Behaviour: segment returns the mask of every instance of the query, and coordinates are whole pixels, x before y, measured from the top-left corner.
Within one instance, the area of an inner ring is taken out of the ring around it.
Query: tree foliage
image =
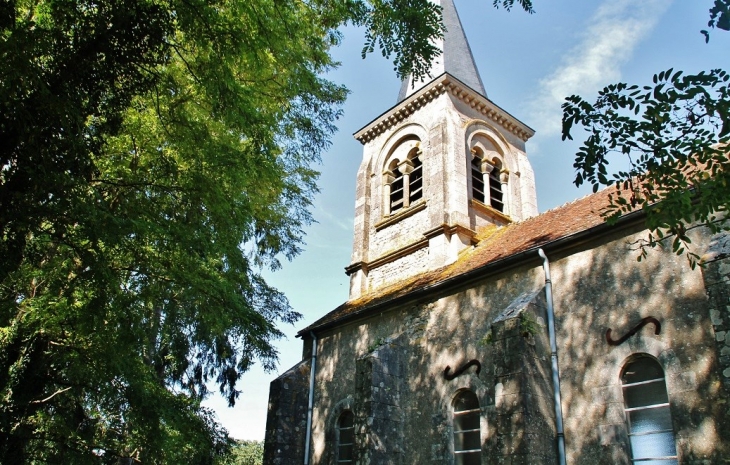
[[[263,268],[278,269],[280,257],[292,258],[300,249],[302,228],[312,220],[308,208],[316,187],[315,163],[328,144],[347,89],[321,77],[334,66],[329,50],[340,42],[338,28],[351,22],[368,30],[364,54],[378,49],[392,57],[397,74],[423,76],[436,51],[428,40],[443,33],[438,9],[426,0],[312,0],[295,2],[274,0],[4,0],[0,8],[0,463],[118,463],[122,459],[146,463],[211,463],[231,446],[226,433],[200,404],[212,382],[233,405],[239,392],[236,381],[255,362],[272,369],[278,356],[272,342],[282,335],[276,325],[299,319],[282,294],[267,284],[258,273]],[[529,11],[529,0],[519,4]]]
[[[264,445],[264,441],[243,441],[236,441],[232,447],[230,453],[216,462],[216,465],[263,465]]]
[[[571,131],[575,125],[584,127],[589,134],[576,156],[574,166],[577,170],[575,184],[591,183],[594,193],[601,186],[614,185],[619,189],[611,196],[603,216],[613,222],[621,215],[639,209],[646,213],[648,226],[652,231],[647,240],[639,243],[640,259],[646,256],[647,246],[652,247],[667,239],[671,239],[673,251],[679,255],[686,253],[693,267],[699,257],[687,247],[691,241],[687,233],[695,225],[707,226],[714,232],[728,228],[727,214],[730,209],[730,161],[727,156],[730,139],[730,76],[726,71],[719,69],[690,74],[670,69],[653,75],[653,84],[643,86],[621,83],[609,85],[600,91],[594,104],[574,95],[567,98],[563,108],[563,139],[572,139]],[[710,12],[709,28],[730,29],[730,0],[716,0]],[[610,172],[609,164],[615,156],[626,157],[628,168]],[[707,31],[701,32],[709,38]]]

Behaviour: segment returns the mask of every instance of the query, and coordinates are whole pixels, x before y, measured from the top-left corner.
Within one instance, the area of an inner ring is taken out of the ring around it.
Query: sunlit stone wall
[[[474,391],[480,403],[482,463],[554,463],[554,421],[548,372],[550,355],[546,341],[543,297],[544,275],[537,255],[533,261],[492,276],[393,307],[382,307],[365,318],[320,333],[312,447],[314,464],[334,464],[334,447],[330,430],[339,405],[348,401],[359,421],[358,449],[362,463],[449,463],[453,454],[453,399],[461,389]],[[712,268],[692,270],[684,257],[676,257],[669,251],[654,250],[640,263],[630,244],[647,235],[636,225],[551,254],[561,386],[568,464],[629,464],[630,453],[620,374],[627,360],[639,353],[655,358],[664,369],[679,463],[723,463],[730,458],[730,430],[727,426],[728,412],[727,375],[725,313],[730,297],[726,272],[708,299],[705,286]],[[662,322],[659,336],[650,324],[619,346],[608,345],[605,335],[609,327],[617,339],[649,315]],[[536,292],[538,297],[512,320],[499,317],[522,296]],[[479,375],[473,367],[451,381],[444,378],[444,369],[449,365],[452,370],[473,359],[482,363]],[[383,421],[388,414],[400,426],[382,430],[390,433],[377,439],[372,426],[377,424],[375,411]],[[375,388],[393,402],[391,410],[373,405]],[[379,449],[393,451],[393,462],[373,461]],[[524,332],[519,315],[532,313],[533,330]],[[698,234],[693,238],[694,246],[707,248],[708,238]],[[397,371],[374,382],[374,366],[382,373]],[[718,271],[730,268],[725,262],[713,265]],[[382,357],[386,354],[397,363],[394,368]]]

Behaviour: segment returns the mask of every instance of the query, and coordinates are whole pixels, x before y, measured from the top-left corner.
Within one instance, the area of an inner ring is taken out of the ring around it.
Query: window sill
[[[479,211],[487,215],[493,219],[501,221],[505,223],[512,223],[513,219],[509,216],[498,210],[475,199],[471,199],[471,204],[474,209]]]
[[[426,200],[419,200],[414,204],[403,210],[401,210],[375,224],[375,230],[378,231],[398,222],[423,210],[426,208]]]

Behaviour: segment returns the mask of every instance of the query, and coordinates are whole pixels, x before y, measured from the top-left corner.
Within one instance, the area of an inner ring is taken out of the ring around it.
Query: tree
[[[639,243],[640,259],[646,256],[647,250],[671,238],[673,250],[680,255],[686,253],[693,267],[700,257],[690,250],[688,230],[699,225],[708,227],[712,233],[728,229],[727,213],[730,209],[730,161],[728,157],[730,138],[730,76],[725,70],[717,69],[695,74],[688,74],[670,69],[654,75],[652,85],[643,86],[620,83],[606,86],[593,104],[575,95],[567,98],[563,108],[563,139],[572,139],[571,131],[575,125],[583,126],[589,134],[576,156],[574,166],[577,170],[575,185],[590,182],[595,193],[601,185],[616,185],[617,191],[611,194],[603,216],[610,222],[624,214],[639,209],[644,210],[651,233],[647,240]],[[716,0],[710,11],[709,27],[730,30],[730,0]],[[629,168],[609,174],[609,164],[614,155],[627,157]],[[708,41],[709,31],[701,31]]]
[[[230,455],[226,456],[216,463],[216,465],[260,465],[263,463],[264,445],[264,441],[237,441],[233,446]]]
[[[363,55],[378,49],[393,60],[397,75],[423,76],[436,51],[429,41],[443,33],[438,7],[426,0],[312,0],[306,1],[244,0],[7,0],[0,4],[0,413],[0,463],[211,463],[232,445],[226,433],[200,404],[212,381],[232,405],[239,393],[237,381],[254,362],[272,369],[278,356],[272,342],[282,335],[276,325],[299,319],[283,295],[261,279],[261,268],[278,269],[280,257],[291,258],[300,251],[302,228],[312,220],[308,208],[317,185],[314,166],[329,143],[347,89],[321,77],[334,64],[329,50],[340,42],[339,27],[350,22],[368,28]],[[513,0],[495,0],[495,6],[512,7]],[[530,0],[519,0],[519,5],[531,12]]]

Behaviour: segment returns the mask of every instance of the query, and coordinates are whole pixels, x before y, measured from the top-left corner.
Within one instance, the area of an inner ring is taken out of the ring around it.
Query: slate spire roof
[[[398,98],[399,103],[425,86],[434,78],[446,73],[456,78],[485,97],[487,96],[455,6],[453,0],[431,0],[441,6],[443,10],[443,19],[446,30],[443,41],[438,41],[437,45],[441,48],[442,52],[431,65],[430,78],[426,78],[422,81],[413,83],[411,76],[403,81],[401,87]]]

